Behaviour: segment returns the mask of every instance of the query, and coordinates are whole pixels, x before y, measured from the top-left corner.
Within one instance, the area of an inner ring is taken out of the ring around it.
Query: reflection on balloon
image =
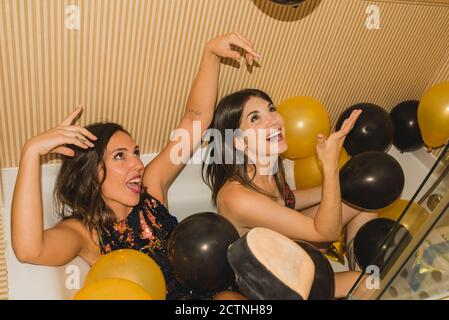
[[[376,210],[384,208],[393,203],[401,194],[404,187],[405,178],[404,173],[399,163],[391,156],[385,153],[376,151],[370,151],[354,156],[344,165],[340,171],[340,182],[342,199],[354,206],[367,210]]]
[[[423,223],[425,222],[429,215],[428,211],[417,203],[413,203],[408,209],[401,221],[398,221],[399,218],[408,204],[410,200],[399,200],[392,205],[379,212],[379,218],[384,218],[399,222],[409,231],[413,237],[420,229]]]
[[[428,147],[435,148],[442,146],[448,142],[449,138],[449,82],[443,82],[432,87],[425,93],[420,102],[418,109],[418,121],[423,140]]]
[[[147,255],[136,250],[128,249],[123,249],[110,252],[103,256],[93,265],[88,274],[85,281],[86,286],[107,278],[114,278],[127,279],[140,285],[148,292],[150,296],[157,300],[162,300],[166,298],[166,284],[162,272],[156,262]]]
[[[393,145],[402,152],[407,152],[414,151],[420,148],[424,145],[418,124],[417,113],[419,102],[420,101],[413,100],[409,101],[404,101],[393,108],[390,114],[394,127],[394,132]]]
[[[370,265],[379,266],[381,278],[386,274],[391,266],[399,256],[403,250],[410,242],[412,238],[411,234],[407,229],[398,223],[388,219],[378,218],[368,222],[361,227],[354,238],[353,248],[353,252],[356,262],[363,271]]]
[[[149,294],[144,288],[137,284],[126,279],[114,278],[109,278],[105,279],[102,279],[86,285],[75,295],[74,300],[153,300]]]
[[[170,263],[175,273],[179,279],[187,288],[192,289],[199,293],[209,292],[217,290],[223,290],[234,283],[234,274],[227,260],[227,247],[239,238],[239,234],[233,225],[225,218],[215,213],[206,212],[191,215],[179,223],[171,234],[168,245],[168,253]]]
[[[353,128],[346,138],[344,144],[344,146],[349,155],[353,156],[368,151],[385,151],[392,145],[394,128],[389,114],[379,106],[369,103],[361,103],[352,106],[345,110],[339,117],[336,126],[336,130],[340,129],[345,119],[347,119],[354,110],[361,108],[362,112]]]
[[[316,100],[310,97],[303,97],[299,96],[290,98],[280,104],[277,110],[283,116],[285,127],[286,141],[288,145],[288,149],[284,154],[285,157],[293,160],[310,157],[316,154],[316,140],[318,134],[322,134],[328,137],[330,132],[330,120],[326,109]]]
[[[322,165],[317,155],[311,157],[300,159],[294,161],[294,171],[296,190],[302,190],[315,187],[322,185],[323,181],[323,172]],[[340,154],[339,159],[339,169],[349,160],[349,156],[344,148],[343,148]]]

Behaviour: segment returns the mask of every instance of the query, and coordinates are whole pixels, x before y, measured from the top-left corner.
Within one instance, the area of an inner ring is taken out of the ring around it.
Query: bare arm
[[[220,66],[220,57],[227,57],[240,61],[241,56],[238,52],[231,49],[232,44],[242,48],[247,52],[246,58],[248,63],[252,64],[254,58],[259,55],[254,51],[250,42],[237,33],[231,33],[214,39],[208,42],[205,47],[197,75],[190,92],[183,117],[177,128],[177,132],[183,132],[183,136],[187,137],[180,145],[176,139],[171,139],[168,143],[155,159],[149,163],[145,169],[143,180],[144,186],[148,188],[151,194],[167,205],[167,193],[170,186],[200,144],[201,140],[203,134],[209,126],[212,120],[217,97]],[[182,149],[184,151],[181,157],[178,158],[178,151]],[[174,162],[174,156],[179,159]],[[179,148],[182,144],[186,148]]]
[[[53,265],[63,264],[71,260],[80,253],[85,244],[82,236],[71,223],[62,223],[53,228],[43,231],[43,214],[42,197],[40,181],[40,166],[39,162],[40,156],[52,152],[73,156],[75,152],[64,145],[69,144],[76,145],[82,148],[87,148],[92,145],[85,137],[95,140],[96,138],[85,129],[71,124],[81,111],[78,107],[59,127],[50,130],[28,141],[23,148],[20,161],[19,170],[12,201],[12,216],[11,223],[12,247],[19,261],[36,264]]]
[[[322,226],[316,220],[297,211],[284,206],[274,201],[267,196],[248,189],[240,185],[236,185],[229,188],[225,193],[220,196],[219,203],[219,212],[241,227],[248,228],[261,227],[265,227],[280,233],[294,240],[302,240],[312,242],[327,242],[332,241],[338,237],[340,230],[334,227],[333,217],[328,221],[321,222]],[[335,211],[329,213],[322,210],[321,215],[335,216]],[[330,228],[333,232],[326,230]]]
[[[295,190],[293,191],[295,198],[295,208],[296,210],[300,210],[308,208],[316,205],[320,203],[322,196],[323,189],[322,185],[317,187],[301,190]]]

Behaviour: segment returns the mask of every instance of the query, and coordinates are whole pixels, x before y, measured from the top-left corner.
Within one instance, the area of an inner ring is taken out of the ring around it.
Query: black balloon
[[[315,266],[315,274],[313,284],[311,290],[309,294],[308,300],[330,300],[334,299],[335,295],[335,286],[334,273],[332,268],[329,262],[325,256],[316,248],[312,245],[306,242],[302,241],[295,241],[306,251],[313,261]]]
[[[306,0],[268,0],[271,2],[277,4],[288,6],[297,6]]]
[[[349,117],[353,110],[361,109],[362,113],[359,117],[354,127],[345,139],[344,146],[349,155],[353,156],[368,151],[385,151],[391,146],[393,139],[394,128],[389,114],[379,106],[369,103],[360,103],[350,107],[343,112],[338,119],[336,126],[337,130],[340,129],[345,119]]]
[[[369,221],[361,227],[354,238],[353,249],[353,254],[358,265],[364,270],[370,265],[379,266],[381,278],[386,274],[391,266],[400,255],[404,248],[409,244],[412,239],[410,232],[404,227],[398,223],[388,219],[380,218]]]
[[[417,112],[419,104],[419,101],[413,100],[408,101],[404,101],[393,108],[390,114],[394,127],[394,132],[393,145],[402,152],[407,152],[414,151],[424,146],[424,144],[419,127],[417,117]]]
[[[398,199],[402,192],[405,180],[404,173],[399,163],[391,156],[385,153],[376,151],[370,151],[352,157],[340,170],[340,177],[341,195],[343,200],[357,207],[369,210],[375,210],[384,208]]]
[[[229,245],[239,239],[239,234],[233,225],[226,218],[214,213],[207,212],[192,215],[186,218],[177,225],[170,237],[168,244],[168,255],[170,263],[178,279],[188,288],[199,293],[210,292],[226,288],[234,283],[234,274],[227,260],[227,250]]]

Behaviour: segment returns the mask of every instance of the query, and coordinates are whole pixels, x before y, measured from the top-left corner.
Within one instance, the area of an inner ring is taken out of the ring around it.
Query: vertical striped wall
[[[259,66],[248,72],[243,65],[240,69],[227,65],[222,66],[220,96],[245,87],[256,87],[265,90],[278,102],[292,95],[310,95],[320,100],[327,108],[334,123],[341,111],[353,103],[367,101],[376,103],[388,110],[403,99],[418,99],[429,85],[437,81],[449,80],[449,6],[427,5],[422,1],[308,0],[298,8],[285,8],[260,0],[0,0],[0,167],[18,166],[21,145],[34,135],[58,124],[73,107],[81,102],[86,109],[80,124],[103,120],[119,122],[129,130],[145,152],[160,151],[179,120],[206,41],[215,35],[236,30],[253,40],[262,57]],[[368,30],[365,25],[368,4],[376,4],[380,7],[381,30]],[[80,16],[79,30],[68,30],[65,25],[74,17],[65,10],[70,5],[78,5]],[[447,0],[434,0],[443,5]]]

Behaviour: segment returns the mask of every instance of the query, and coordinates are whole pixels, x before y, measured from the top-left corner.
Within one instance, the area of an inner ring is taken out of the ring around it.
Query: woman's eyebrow
[[[253,114],[257,114],[259,112],[257,110],[250,112],[247,116],[247,118]]]

